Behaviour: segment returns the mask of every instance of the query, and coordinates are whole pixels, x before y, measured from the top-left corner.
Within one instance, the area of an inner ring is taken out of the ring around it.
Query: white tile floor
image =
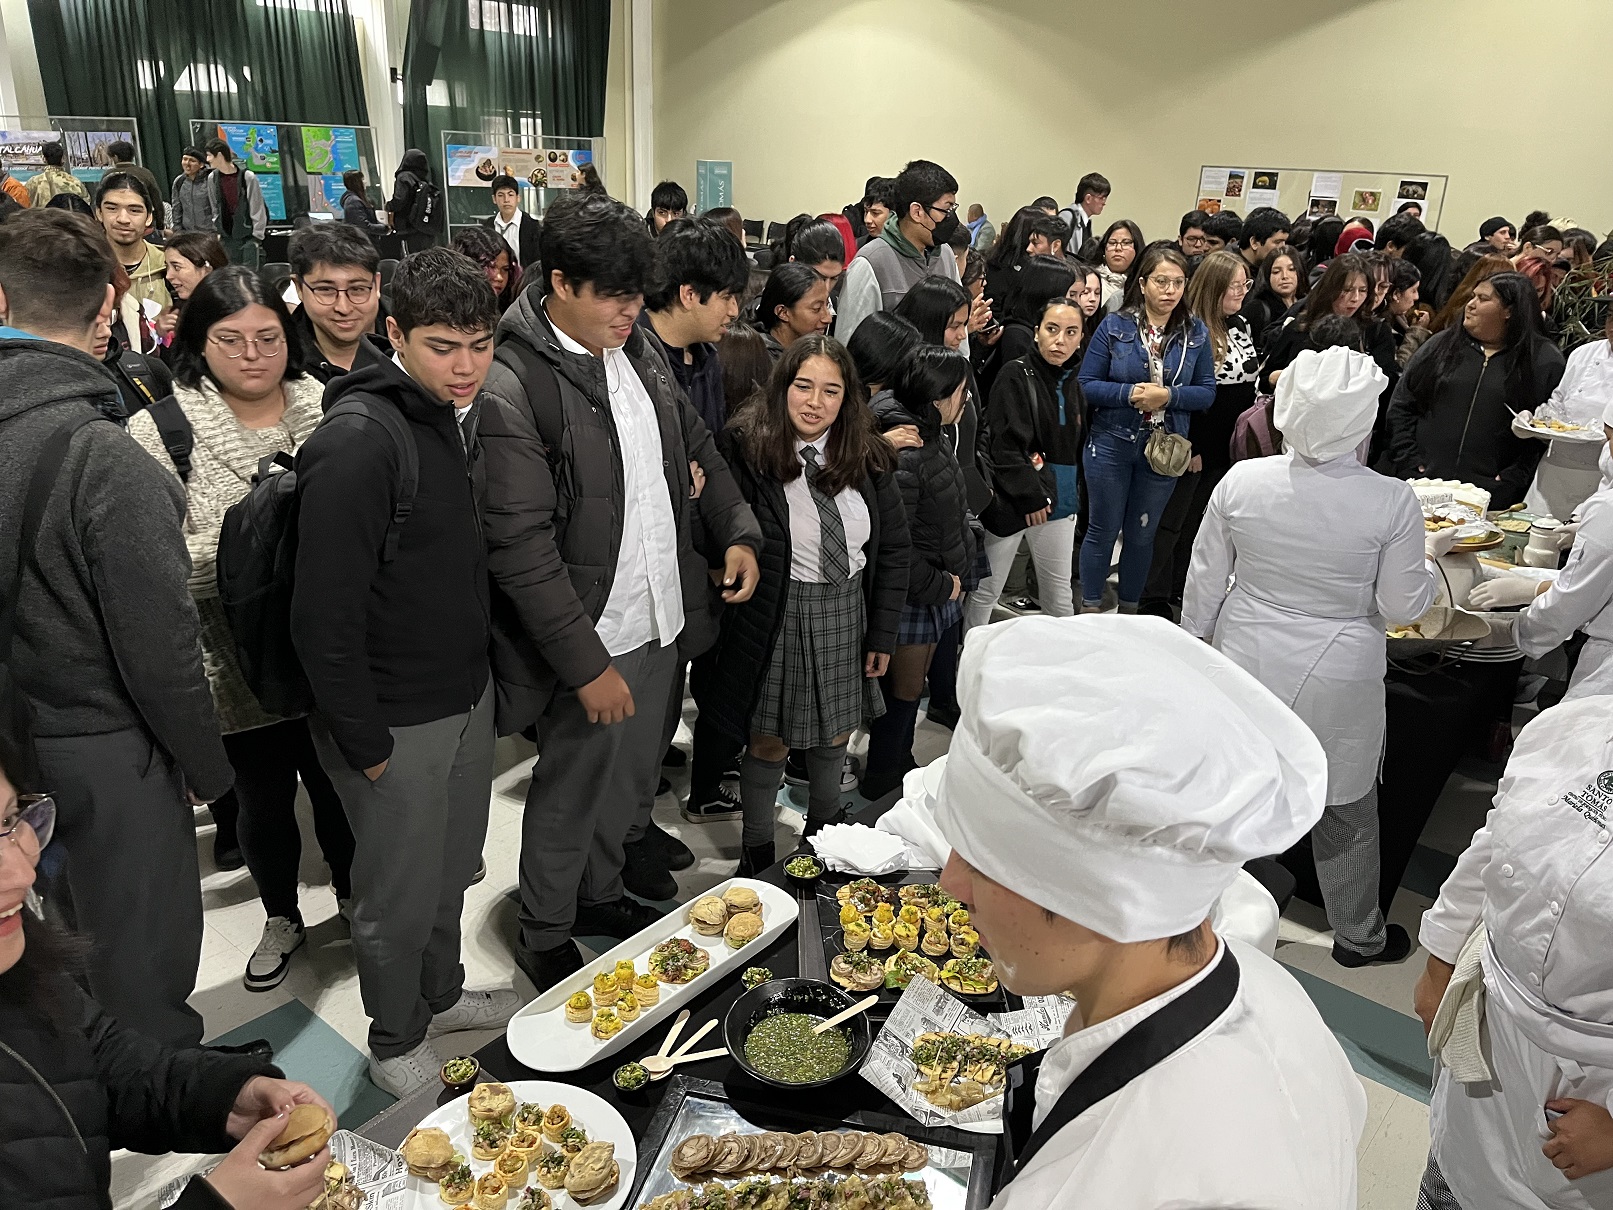
[[[199,831],[206,915],[203,954],[194,1003],[205,1017],[209,1039],[229,1031],[295,999],[300,1001],[356,1049],[363,1051],[367,1022],[359,997],[346,926],[338,917],[307,818],[301,906],[308,925],[308,940],[282,986],[264,994],[245,991],[240,977],[265,921],[247,874],[212,871],[210,827]],[[517,739],[501,741],[486,850],[487,879],[467,892],[464,916],[464,960],[471,986],[514,983],[526,995],[532,991],[509,958],[516,908],[508,894],[516,885],[522,803],[533,755],[531,746]],[[1404,1210],[1413,1205],[1427,1150],[1427,1107],[1419,1100],[1365,1079],[1370,1114],[1360,1145],[1360,1205],[1366,1210]],[[1405,1015],[1410,1013],[1411,987],[1423,963],[1420,955],[1397,967],[1344,971],[1328,958],[1329,939],[1319,913],[1300,904],[1283,923],[1280,959]],[[739,856],[739,823],[692,825],[681,820],[674,795],[657,800],[656,820],[695,849],[697,865],[676,875],[683,899],[731,875]],[[114,1161],[114,1201],[118,1207],[148,1207],[158,1187],[176,1174],[195,1170],[203,1161],[195,1157],[152,1158],[123,1154]],[[944,752],[950,732],[921,722],[915,749],[921,762]],[[780,806],[778,836],[781,850],[796,843],[801,814]],[[1415,930],[1415,915],[1427,904],[1403,891],[1393,917]],[[452,1041],[456,1051],[474,1050],[492,1035],[466,1036]],[[1457,819],[1442,823],[1452,837],[1471,835],[1472,823]],[[686,771],[673,774],[675,788],[686,789]],[[1482,786],[1463,787],[1476,799]]]

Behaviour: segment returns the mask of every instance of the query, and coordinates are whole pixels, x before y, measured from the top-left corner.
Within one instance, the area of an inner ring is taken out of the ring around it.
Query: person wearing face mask
[[[990,573],[970,595],[965,611],[965,629],[988,624],[1022,541],[1028,545],[1036,568],[1041,608],[1052,617],[1073,614],[1072,573],[1078,469],[1086,403],[1075,373],[1084,320],[1078,306],[1062,294],[1046,299],[1035,317],[1034,350],[1004,365],[992,387],[986,415],[994,496],[982,514]]]
[[[940,165],[922,159],[910,162],[895,179],[896,213],[886,221],[879,236],[864,244],[845,272],[838,308],[837,337],[848,341],[862,320],[873,311],[893,309],[907,291],[921,278],[938,273],[960,283],[961,275],[950,242],[960,223],[957,212],[957,180]],[[980,324],[985,322],[986,305],[980,302]]]
[[[1185,257],[1172,244],[1153,245],[1140,258],[1122,310],[1103,319],[1080,365],[1080,383],[1094,409],[1091,430],[1082,455],[1091,513],[1080,556],[1083,611],[1099,610],[1116,540],[1123,536],[1118,593],[1121,612],[1136,612],[1151,564],[1155,530],[1189,458],[1155,467],[1162,454],[1183,443],[1170,442],[1171,435],[1186,438],[1191,414],[1209,408],[1215,400],[1215,356],[1204,322],[1192,316],[1186,301],[1187,269]]]
[[[934,822],[952,848],[940,884],[967,906],[1004,986],[1022,996],[1069,993],[1076,1001],[1059,1041],[1009,1068],[994,1210],[1070,1207],[1248,1206],[1348,1210],[1356,1205],[1356,1147],[1367,1113],[1360,1081],[1304,990],[1280,964],[1211,923],[1219,901],[1240,879],[1241,863],[1292,845],[1320,816],[1327,777],[1324,753],[1303,722],[1233,661],[1160,618],[1015,618],[976,633],[965,648],[958,679],[963,710],[941,781]]]
[[[743,818],[741,874],[755,874],[773,863],[776,802],[790,748],[804,753],[809,786],[806,834],[844,819],[841,784],[845,748],[852,730],[885,712],[877,681],[888,669],[908,588],[910,537],[892,447],[880,438],[856,366],[846,348],[833,338],[813,334],[791,345],[775,366],[766,388],[740,408],[718,442],[761,528],[763,571],[754,597],[724,612],[703,719],[748,748],[739,770]]]
[[[1194,545],[1181,624],[1256,677],[1314,730],[1328,756],[1327,810],[1311,836],[1326,911],[1334,932],[1333,959],[1345,966],[1402,961],[1412,948],[1405,929],[1385,923],[1379,907],[1378,806],[1376,784],[1385,735],[1385,624],[1410,624],[1434,605],[1438,580],[1430,561],[1449,550],[1455,531],[1425,535],[1419,501],[1408,486],[1367,469],[1358,459],[1359,447],[1371,434],[1385,377],[1369,356],[1339,347],[1301,353],[1278,383],[1274,421],[1285,437],[1285,454],[1237,462],[1212,494]],[[1317,546],[1317,534],[1327,534],[1325,549]]]

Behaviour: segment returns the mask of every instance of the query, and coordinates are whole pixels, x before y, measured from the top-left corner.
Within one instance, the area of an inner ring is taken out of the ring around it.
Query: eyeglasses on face
[[[1156,287],[1164,290],[1179,289],[1185,288],[1186,278],[1179,276],[1164,276],[1156,274],[1150,276],[1147,280]]]
[[[1109,249],[1118,250],[1131,248],[1135,248],[1135,243],[1130,237],[1115,237],[1106,242],[1105,247]]]
[[[348,301],[356,305],[367,303],[374,293],[373,281],[343,287],[327,284],[306,285],[299,282],[299,289],[324,305],[333,305],[339,296],[345,296]]]
[[[244,337],[234,333],[226,333],[218,336],[209,336],[208,340],[220,349],[227,358],[238,359],[244,356],[249,345],[254,346],[259,356],[269,358],[278,356],[284,351],[284,337],[277,333],[256,338]]]
[[[36,863],[41,852],[52,838],[56,814],[56,807],[52,796],[37,794],[22,794],[0,814],[0,843],[9,838],[31,863]]]

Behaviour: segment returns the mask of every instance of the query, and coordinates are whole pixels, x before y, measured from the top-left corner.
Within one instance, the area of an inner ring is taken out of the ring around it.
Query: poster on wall
[[[1313,172],[1309,197],[1314,198],[1323,198],[1337,200],[1342,196],[1342,172]]]
[[[356,132],[355,128],[306,126],[301,128],[304,165],[310,175],[339,175],[360,169]]]
[[[1279,207],[1279,188],[1280,172],[1272,170],[1258,170],[1252,174],[1247,192],[1247,202],[1250,209],[1261,207]]]
[[[1378,190],[1353,190],[1351,209],[1357,212],[1376,213],[1380,210],[1382,201],[1382,192]]]
[[[1329,197],[1321,197],[1312,195],[1309,199],[1306,216],[1314,220],[1337,214],[1338,199]]]
[[[1237,199],[1243,196],[1247,173],[1243,170],[1229,170],[1227,174],[1227,182],[1224,188],[1223,196],[1230,199]]]
[[[272,124],[221,124],[217,126],[218,136],[229,145],[238,163],[256,173],[279,173],[281,169],[277,127]]]
[[[447,163],[446,179],[449,186],[473,187],[487,184],[498,174],[495,156],[498,150],[491,145],[463,145],[449,144],[446,148]]]
[[[1202,167],[1198,193],[1201,198],[1218,198],[1223,196],[1228,184],[1229,170],[1224,168]]]
[[[133,132],[128,130],[110,130],[106,131],[67,131],[60,134],[67,151],[69,163],[77,175],[82,175],[81,170],[94,170],[94,177],[85,179],[99,179],[100,171],[111,165],[112,159],[106,148],[108,144],[119,141],[134,143]]]
[[[282,178],[276,173],[257,174],[257,180],[261,190],[269,217],[274,220],[283,221],[287,219],[287,213]]]
[[[53,130],[0,130],[0,163],[13,172],[18,169],[38,171],[44,166],[42,151],[45,144],[58,141],[60,136]]]
[[[1207,215],[1212,215],[1220,213],[1222,208],[1222,201],[1221,197],[1203,196],[1198,199],[1195,208]]]
[[[310,177],[307,182],[310,213],[328,213],[338,218],[342,217],[341,199],[345,191],[341,175],[324,174]]]
[[[1397,199],[1423,201],[1427,199],[1429,182],[1425,180],[1414,180],[1402,179],[1399,183],[1396,195]]]
[[[581,181],[578,170],[582,163],[592,161],[592,151],[573,149],[541,148],[501,148],[497,151],[501,171],[534,188],[547,189],[572,189],[580,186]]]

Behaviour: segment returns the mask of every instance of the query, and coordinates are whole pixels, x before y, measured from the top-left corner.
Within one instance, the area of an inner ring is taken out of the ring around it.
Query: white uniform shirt
[[[1538,659],[1582,629],[1589,639],[1582,650],[1566,697],[1580,697],[1613,692],[1613,489],[1604,489],[1593,496],[1580,509],[1581,525],[1565,566],[1547,591],[1533,600],[1517,619],[1514,641],[1527,656]]]
[[[820,571],[821,529],[818,511],[804,473],[783,486],[789,511],[792,553],[790,574],[792,580],[805,583],[820,583],[825,581]],[[865,547],[871,536],[871,520],[867,504],[860,490],[850,486],[833,497],[842,520],[849,559],[849,575],[855,575],[865,567],[867,562]],[[828,432],[811,444],[818,452],[819,466],[826,465]],[[805,461],[800,452],[809,443],[796,440],[797,460],[805,467]]]
[[[1487,820],[1462,856],[1421,925],[1420,940],[1434,955],[1451,962],[1482,916],[1490,938],[1484,957],[1486,1016],[1493,1084],[1463,1086],[1440,1068],[1430,1109],[1434,1156],[1460,1203],[1489,1210],[1600,1208],[1613,1205],[1613,1170],[1569,1182],[1539,1151],[1549,1137],[1543,1105],[1560,1096],[1613,1105],[1613,880],[1613,696],[1567,701],[1537,716],[1519,735]]]
[[[1345,1055],[1303,989],[1279,964],[1239,941],[1227,941],[1240,967],[1240,987],[1230,1008],[1195,1040],[1062,1128],[992,1203],[992,1210],[1155,1210],[1160,1207],[1255,1207],[1288,1210],[1353,1210],[1356,1205],[1356,1147],[1367,1115],[1365,1094]],[[1194,979],[1117,1017],[1062,1039],[1048,1049],[1037,1078],[1035,1123],[1039,1123],[1063,1092],[1114,1040],[1207,977],[1214,960]]]
[[[1613,349],[1606,340],[1598,340],[1574,349],[1568,356],[1563,378],[1546,403],[1539,408],[1536,415],[1588,426],[1600,435],[1606,406],[1613,401]],[[1567,519],[1578,505],[1598,489],[1600,476],[1598,464],[1599,454],[1607,448],[1605,442],[1550,441],[1524,503],[1533,511]]]
[[[520,226],[524,218],[524,214],[518,207],[511,219],[507,223],[496,213],[493,219],[493,230],[504,239],[510,251],[511,261],[519,267],[520,245]]]
[[[1352,452],[1318,464],[1291,452],[1237,463],[1214,490],[1195,541],[1183,606],[1182,627],[1232,658],[1298,713],[1317,735],[1329,757],[1329,805],[1353,802],[1371,790],[1381,758],[1385,714],[1386,622],[1410,622],[1423,615],[1436,599],[1437,577],[1426,560],[1422,511],[1410,486],[1363,467]]]
[[[685,623],[678,555],[678,537],[673,504],[664,472],[665,458],[655,406],[627,355],[621,348],[604,350],[603,361],[609,393],[609,408],[616,428],[624,481],[623,527],[612,588],[595,629],[610,656],[621,656],[657,639],[663,648],[675,642]],[[570,352],[588,355],[587,350],[551,323],[561,345]]]

